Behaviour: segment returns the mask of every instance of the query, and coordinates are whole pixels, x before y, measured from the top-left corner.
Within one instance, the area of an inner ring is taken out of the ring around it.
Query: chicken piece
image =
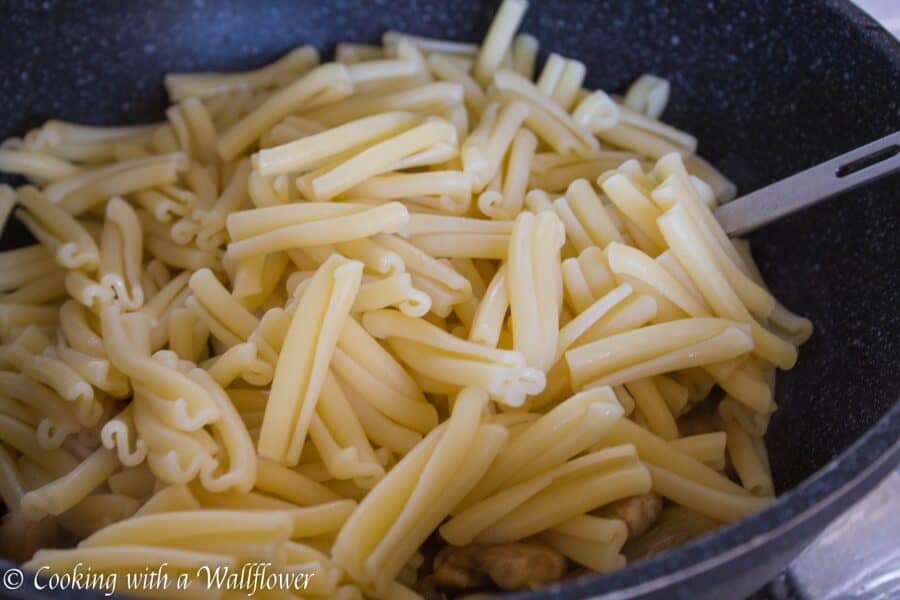
[[[487,546],[446,547],[435,558],[434,582],[438,587],[458,589],[470,589],[484,586],[492,582],[503,590],[519,590],[539,587],[561,579],[566,572],[566,561],[563,555],[544,544],[529,541]]]
[[[602,517],[621,519],[626,525],[629,533],[628,538],[632,539],[639,536],[648,530],[657,520],[662,510],[662,498],[653,492],[629,497],[610,504],[603,509]]]
[[[504,590],[519,590],[539,587],[558,580],[566,573],[566,561],[562,554],[546,545],[535,542],[518,542],[514,543],[483,547],[479,555],[481,565],[494,583]]]
[[[481,566],[479,558],[480,547],[473,545],[460,547],[452,546],[445,547],[435,556],[433,580],[436,587],[456,589],[469,589],[479,587],[489,583],[489,579]]]

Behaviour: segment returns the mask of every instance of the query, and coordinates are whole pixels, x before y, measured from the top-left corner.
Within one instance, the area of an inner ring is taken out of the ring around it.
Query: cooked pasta
[[[551,583],[583,568],[606,573],[660,544],[661,530],[684,540],[764,508],[776,494],[763,437],[774,410],[774,371],[791,368],[813,325],[780,305],[766,287],[744,242],[727,238],[711,211],[735,195],[734,185],[696,154],[696,139],[660,121],[672,89],[665,79],[645,73],[621,97],[585,87],[585,64],[552,52],[537,66],[538,40],[520,29],[527,2],[504,0],[481,46],[387,31],[378,45],[341,42],[329,64],[310,45],[296,48],[267,66],[244,73],[176,73],[164,78],[171,104],[162,122],[136,127],[93,127],[53,120],[0,148],[0,170],[28,179],[18,188],[0,184],[0,228],[12,217],[25,225],[37,244],[0,252],[0,497],[5,507],[0,548],[32,570],[62,573],[84,564],[100,577],[151,569],[186,581],[180,590],[142,590],[146,595],[219,598],[254,595],[247,582],[213,590],[198,573],[204,568],[252,569],[265,562],[281,574],[306,575],[306,587],[267,591],[263,596],[362,599],[418,598],[429,593],[525,589]]]

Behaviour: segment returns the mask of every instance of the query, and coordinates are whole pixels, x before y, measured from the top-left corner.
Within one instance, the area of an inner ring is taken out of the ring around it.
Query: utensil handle
[[[833,196],[888,175],[900,169],[900,130],[889,135],[746,195],[720,207],[714,214],[728,235],[740,235],[756,229],[780,218]]]

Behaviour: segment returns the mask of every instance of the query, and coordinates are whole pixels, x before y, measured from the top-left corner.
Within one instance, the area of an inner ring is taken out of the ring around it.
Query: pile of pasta
[[[774,495],[763,437],[773,410],[774,371],[791,368],[812,326],[777,303],[764,284],[745,243],[727,238],[710,209],[734,197],[734,186],[696,155],[696,139],[658,120],[670,92],[666,80],[642,75],[622,98],[584,88],[585,65],[552,53],[535,79],[536,38],[516,33],[526,7],[524,0],[504,0],[481,46],[387,32],[381,46],[339,43],[334,62],[320,64],[316,49],[304,45],[256,72],[169,75],[164,81],[172,102],[163,123],[98,128],[53,120],[0,148],[0,169],[29,179],[22,187],[0,186],[1,214],[21,220],[38,243],[0,253],[0,492],[5,508],[2,543],[29,568],[65,572],[81,562],[97,573],[121,573],[159,567],[191,581],[185,589],[155,590],[162,597],[245,597],[243,590],[206,588],[197,568],[270,562],[274,571],[314,574],[306,590],[262,590],[261,597],[410,598],[473,590],[526,588],[590,571],[601,572],[764,508]]]

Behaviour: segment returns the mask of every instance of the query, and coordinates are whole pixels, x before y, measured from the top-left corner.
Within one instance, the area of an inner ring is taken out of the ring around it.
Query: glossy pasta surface
[[[0,552],[30,569],[63,575],[81,564],[108,576],[160,569],[185,586],[128,591],[161,597],[246,598],[251,580],[208,586],[202,569],[242,569],[262,562],[278,573],[305,574],[303,586],[266,590],[265,597],[436,598],[537,588],[588,571],[607,572],[765,508],[775,495],[764,439],[774,403],[775,371],[792,367],[813,326],[778,303],[762,281],[746,242],[729,239],[712,216],[714,207],[735,197],[734,185],[698,156],[696,138],[661,121],[671,88],[666,80],[644,73],[621,98],[584,87],[585,67],[577,58],[554,54],[537,70],[538,37],[519,32],[526,0],[504,0],[481,46],[386,31],[381,45],[338,44],[334,62],[321,63],[316,49],[304,45],[259,70],[243,73],[179,73],[165,77],[171,105],[163,122],[135,127],[92,127],[53,120],[0,146],[0,170],[26,177],[27,185],[0,187],[0,219],[20,219],[37,243],[0,254],[0,497],[5,508],[0,534]]]

